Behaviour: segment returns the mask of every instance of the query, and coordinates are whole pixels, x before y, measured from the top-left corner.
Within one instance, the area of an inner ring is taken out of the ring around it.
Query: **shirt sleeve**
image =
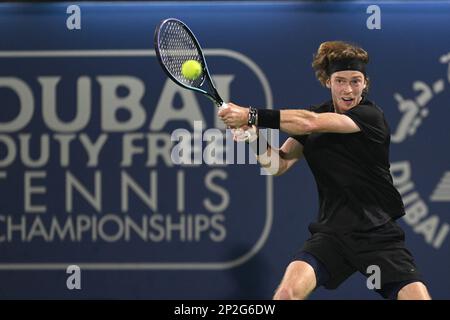
[[[296,136],[292,136],[290,137],[296,140],[301,144],[304,146],[308,137],[308,135],[294,135]]]
[[[344,114],[349,117],[356,123],[363,133],[368,139],[377,143],[384,143],[389,134],[389,130],[385,120],[384,115],[382,111],[376,107],[372,105],[360,105],[349,110]]]

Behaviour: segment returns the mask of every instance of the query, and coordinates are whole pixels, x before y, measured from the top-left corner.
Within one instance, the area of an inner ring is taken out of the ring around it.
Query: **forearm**
[[[305,110],[280,110],[280,130],[288,134],[293,135],[299,135],[308,134],[313,131],[313,124],[317,118],[319,114]]]
[[[267,172],[273,175],[279,175],[282,168],[285,165],[284,160],[281,156],[282,152],[280,149],[274,148],[267,141],[265,136],[261,134],[258,138],[250,140],[250,147],[255,154],[258,161],[262,168],[266,169]]]
[[[259,131],[254,131],[255,127],[253,127],[245,131],[251,134],[247,137],[247,141],[250,145],[250,149],[255,153],[256,157],[262,168],[265,168],[268,173],[277,176],[283,174],[299,160],[303,157],[303,145],[293,138],[288,138],[283,144],[281,148],[273,148],[268,142],[264,134]]]
[[[278,149],[273,148],[268,144],[264,153],[257,155],[257,159],[262,168],[266,169],[271,175],[277,176],[283,174],[286,170],[286,163],[282,156],[282,151]]]
[[[276,129],[280,129],[282,131],[291,135],[299,135],[312,133],[313,125],[317,122],[318,114],[316,113],[305,110],[294,109],[284,110],[277,110],[259,109],[257,117],[257,125],[261,127]]]
[[[250,126],[255,125],[258,127],[265,128],[279,129],[291,135],[299,135],[312,133],[313,127],[317,122],[318,114],[311,111],[294,109],[295,110],[283,110],[263,109],[248,108],[242,107],[229,103],[228,107],[223,108],[219,111],[219,115],[226,125],[232,128],[239,128],[246,125]],[[252,109],[255,113],[253,117]]]
[[[361,130],[357,124],[347,115],[331,112],[317,113],[305,110],[281,110],[275,113],[271,109],[269,113],[267,110],[262,109],[258,111],[258,116],[263,114],[263,123],[258,122],[259,126],[278,129],[290,135],[303,135],[315,132],[353,133],[358,132]]]

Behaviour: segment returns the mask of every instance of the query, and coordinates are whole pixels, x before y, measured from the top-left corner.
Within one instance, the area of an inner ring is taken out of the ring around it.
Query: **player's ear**
[[[329,77],[326,81],[326,86],[327,88],[331,88],[331,84],[330,79]]]

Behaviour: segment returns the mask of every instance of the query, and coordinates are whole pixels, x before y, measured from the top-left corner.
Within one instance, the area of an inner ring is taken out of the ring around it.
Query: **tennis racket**
[[[184,22],[174,18],[169,18],[160,22],[155,30],[154,39],[155,53],[162,68],[169,78],[182,87],[200,93],[210,99],[218,107],[227,107],[227,105],[220,96],[213,82],[201,47],[194,34]],[[194,79],[188,79],[182,75],[182,64],[189,60],[195,60],[201,64],[202,72],[198,78]],[[238,129],[233,133],[238,136],[238,140],[245,140],[247,135],[243,129]]]

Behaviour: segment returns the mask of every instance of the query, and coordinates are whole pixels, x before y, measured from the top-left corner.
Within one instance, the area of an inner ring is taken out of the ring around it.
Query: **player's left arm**
[[[296,135],[309,134],[315,132],[353,133],[361,131],[357,124],[349,117],[343,114],[333,113],[329,112],[323,113],[317,113],[305,110],[280,110],[280,130],[291,135]]]

